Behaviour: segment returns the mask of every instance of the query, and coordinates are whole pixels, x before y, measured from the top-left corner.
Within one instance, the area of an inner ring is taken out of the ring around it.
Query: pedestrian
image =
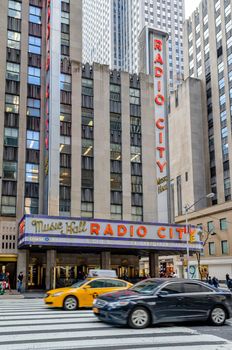
[[[217,288],[219,287],[219,283],[218,279],[214,276],[212,280],[212,283],[216,289]]]
[[[226,280],[227,286],[232,292],[232,280],[229,275],[230,274],[226,274]]]
[[[228,273],[226,275],[226,283],[228,287],[230,286],[228,286],[230,279],[230,277]]]
[[[22,289],[23,280],[24,276],[23,277],[23,272],[20,272],[18,276],[18,288],[17,288],[19,293],[21,293]]]
[[[9,291],[9,293],[12,293],[11,289],[10,278],[10,273],[8,272],[6,272],[6,276],[5,279],[7,286],[7,287]]]
[[[211,276],[208,276],[207,283],[211,285],[213,285],[213,280],[212,282]]]

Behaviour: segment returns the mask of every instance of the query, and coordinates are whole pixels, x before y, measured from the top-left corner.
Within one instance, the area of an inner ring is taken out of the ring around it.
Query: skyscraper
[[[231,271],[232,266],[231,253],[232,242],[231,238],[232,220],[231,180],[232,176],[232,135],[231,131],[232,119],[232,6],[231,0],[203,0],[185,23],[184,32],[185,81],[171,97],[169,122],[170,142],[170,165],[171,183],[174,201],[175,219],[177,223],[184,222],[187,218],[183,215],[186,210],[186,205],[191,205],[191,211],[188,215],[189,223],[200,226],[202,230],[202,240],[205,245],[204,253],[201,257],[201,265],[209,275],[214,274],[220,279],[224,279],[227,271]],[[207,194],[215,193],[211,201],[207,200]],[[192,258],[190,264],[196,267],[196,259]],[[178,138],[171,136],[178,134]]]
[[[184,4],[183,0],[104,0],[83,0],[83,62],[99,62],[103,64],[108,64],[111,68],[119,69],[131,72],[138,72],[139,68],[139,57],[138,38],[143,27],[147,26],[166,30],[170,35],[168,44],[169,48],[170,89],[174,88],[182,78],[183,68],[183,36],[182,32],[183,22]]]

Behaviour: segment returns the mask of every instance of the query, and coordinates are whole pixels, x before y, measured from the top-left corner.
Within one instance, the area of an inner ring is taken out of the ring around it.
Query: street
[[[136,330],[108,325],[101,322],[96,319],[91,310],[80,310],[72,312],[66,312],[58,309],[50,309],[45,306],[42,299],[10,299],[6,300],[0,300],[0,307],[1,311],[0,320],[0,349],[9,350],[44,349],[79,349],[77,350],[85,349],[100,350],[104,348],[115,350],[151,349],[174,350],[185,349],[196,350],[232,350],[232,322],[230,319],[225,326],[216,328],[204,324],[200,325],[193,324],[187,325],[175,325],[155,326],[142,330]]]

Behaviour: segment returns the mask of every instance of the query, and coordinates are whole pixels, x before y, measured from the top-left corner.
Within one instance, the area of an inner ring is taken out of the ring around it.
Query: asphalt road
[[[170,324],[155,326],[140,330],[131,329],[128,327],[117,327],[109,325],[99,321],[94,315],[91,310],[79,310],[71,312],[64,311],[60,309],[53,309],[45,306],[42,299],[19,299],[5,300],[0,298],[0,349],[9,350],[68,350],[72,349],[79,350],[143,350],[147,349],[162,350],[232,350],[232,319],[223,327],[211,327],[202,323]]]

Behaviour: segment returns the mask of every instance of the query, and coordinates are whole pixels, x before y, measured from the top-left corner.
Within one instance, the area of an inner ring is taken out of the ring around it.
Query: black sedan
[[[111,323],[124,325],[128,325],[133,328],[145,328],[151,324],[172,322],[195,321],[195,320],[210,321],[211,324],[219,326],[223,325],[228,318],[232,317],[232,293],[228,290],[217,289],[203,282],[194,280],[179,279],[175,278],[171,279],[155,279],[148,279],[138,283],[128,290],[109,293],[102,295],[94,301],[93,312],[100,320]]]

